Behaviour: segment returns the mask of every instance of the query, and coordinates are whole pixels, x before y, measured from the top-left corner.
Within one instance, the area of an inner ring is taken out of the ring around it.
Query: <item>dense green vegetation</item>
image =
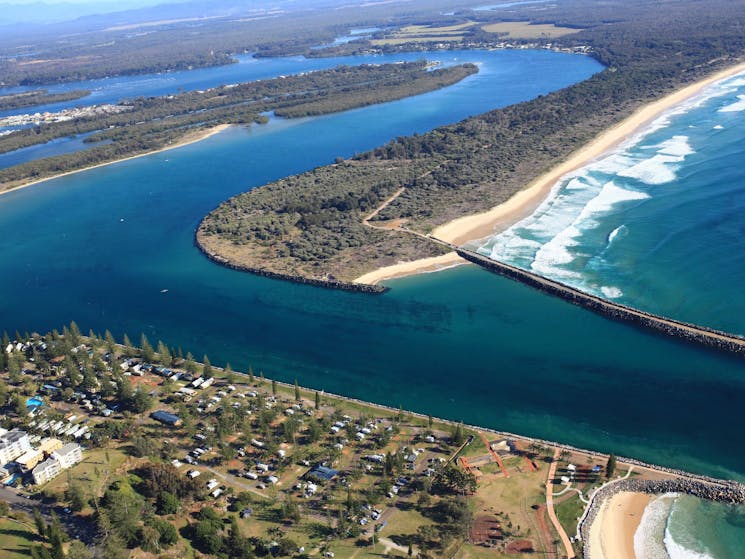
[[[186,134],[222,124],[247,124],[266,121],[265,112],[272,111],[282,116],[293,117],[329,113],[418,94],[455,83],[478,71],[476,65],[468,64],[428,71],[426,61],[401,64],[367,65],[352,67],[343,66],[329,70],[242,84],[223,86],[203,92],[197,91],[163,97],[139,98],[126,102],[121,112],[46,124],[18,131],[0,138],[0,154],[57,138],[98,131],[87,138],[84,142],[97,145],[91,149],[29,162],[0,171],[0,184],[11,185],[18,181],[43,177],[162,148],[183,138]]]
[[[79,99],[88,96],[91,92],[87,90],[76,90],[58,93],[50,93],[46,90],[41,89],[15,94],[0,96],[0,111],[34,106],[69,101]]]
[[[375,150],[358,156],[355,161],[314,171],[232,198],[204,219],[199,232],[200,243],[207,249],[240,264],[318,277],[328,272],[341,279],[351,279],[380,265],[382,253],[391,261],[405,259],[421,250],[422,240],[406,232],[369,231],[360,225],[369,207],[351,203],[341,206],[338,200],[382,199],[373,195],[380,182],[380,168],[396,183],[387,192],[403,186],[405,191],[374,218],[379,222],[385,221],[424,233],[460,215],[483,211],[505,200],[609,126],[621,120],[639,106],[736,61],[745,53],[745,5],[716,0],[705,4],[684,0],[653,4],[641,1],[607,3],[597,10],[563,9],[560,18],[556,9],[546,10],[545,19],[562,25],[588,28],[557,41],[566,46],[591,45],[595,56],[609,68],[582,83],[527,102],[491,112],[418,136],[399,138]],[[316,220],[319,209],[334,207],[334,219]],[[305,204],[297,204],[297,190],[304,192]],[[352,183],[348,180],[349,169],[353,169],[358,178]],[[423,172],[406,176],[406,170],[413,168]],[[282,223],[281,231],[271,229],[274,223]],[[258,212],[262,219],[252,221]]]

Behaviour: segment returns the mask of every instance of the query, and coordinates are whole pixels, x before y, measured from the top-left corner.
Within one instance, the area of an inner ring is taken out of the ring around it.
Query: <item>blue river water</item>
[[[548,52],[508,51],[441,54],[481,63],[481,73],[449,88],[410,99],[317,118],[271,121],[268,125],[231,129],[204,142],[50,181],[0,197],[0,329],[45,331],[75,320],[82,328],[148,337],[244,370],[248,365],[285,380],[426,413],[636,457],[650,461],[726,477],[745,478],[745,454],[732,427],[743,422],[744,362],[603,319],[569,304],[470,266],[394,281],[392,290],[381,297],[342,293],[266,279],[221,268],[204,259],[193,246],[193,232],[203,215],[227,197],[274,179],[368,149],[398,135],[419,132],[584,79],[601,68],[591,59]]]
[[[567,70],[566,78],[548,68],[547,61],[554,60],[553,53],[514,51],[500,51],[476,56],[470,51],[442,51],[432,52],[397,53],[348,57],[306,58],[302,56],[275,58],[257,58],[249,54],[236,56],[237,63],[229,65],[193,70],[135,76],[122,76],[44,86],[51,93],[83,89],[91,91],[90,95],[78,100],[26,108],[0,111],[0,117],[31,112],[53,112],[72,107],[96,104],[115,103],[123,99],[174,94],[183,91],[201,90],[223,85],[274,78],[280,76],[331,68],[344,64],[379,64],[426,59],[448,65],[487,59],[499,63],[489,65],[488,70],[517,79],[503,93],[509,97],[514,96],[509,102],[530,97],[518,97],[535,87],[542,88],[545,92],[568,85],[584,74],[583,70],[588,67],[598,69],[597,63],[588,59],[576,64],[560,64],[556,70]],[[545,79],[537,79],[527,83],[518,77],[517,71],[527,71],[526,77],[531,78],[530,67],[539,68],[542,62],[548,74]],[[26,87],[0,88],[0,95],[33,89]],[[504,104],[497,100],[497,105]]]

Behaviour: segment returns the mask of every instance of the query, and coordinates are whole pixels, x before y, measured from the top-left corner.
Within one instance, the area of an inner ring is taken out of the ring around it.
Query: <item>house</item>
[[[151,416],[155,420],[170,426],[181,426],[181,421],[179,417],[175,415],[162,410],[157,411],[152,413]]]
[[[338,475],[338,471],[328,467],[319,464],[306,474],[306,477],[310,478],[314,478],[318,479],[322,481],[329,481]]]
[[[52,457],[57,460],[58,460],[62,469],[67,469],[82,461],[82,450],[79,444],[75,443],[68,443],[52,453]]]
[[[53,458],[50,458],[38,465],[32,470],[32,474],[35,484],[40,485],[49,481],[61,473],[62,469],[59,461]]]

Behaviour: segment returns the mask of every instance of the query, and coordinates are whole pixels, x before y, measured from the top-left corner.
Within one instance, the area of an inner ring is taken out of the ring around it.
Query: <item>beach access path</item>
[[[561,449],[557,447],[554,452],[553,459],[549,468],[546,484],[546,502],[548,515],[551,521],[559,535],[566,552],[567,559],[573,559],[576,557],[570,540],[564,529],[557,518],[554,508],[553,501],[552,482],[555,476],[556,469],[561,451]]]

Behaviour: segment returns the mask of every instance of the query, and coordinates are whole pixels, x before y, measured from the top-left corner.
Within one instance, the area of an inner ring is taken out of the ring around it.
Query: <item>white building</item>
[[[6,433],[0,437],[0,465],[3,465],[16,459],[31,449],[28,433],[15,429]]]
[[[62,469],[59,461],[53,458],[50,458],[35,467],[32,472],[35,484],[40,485],[49,481],[61,473]]]
[[[79,444],[75,443],[68,443],[52,453],[52,457],[58,461],[63,469],[67,469],[82,461],[82,450]]]

